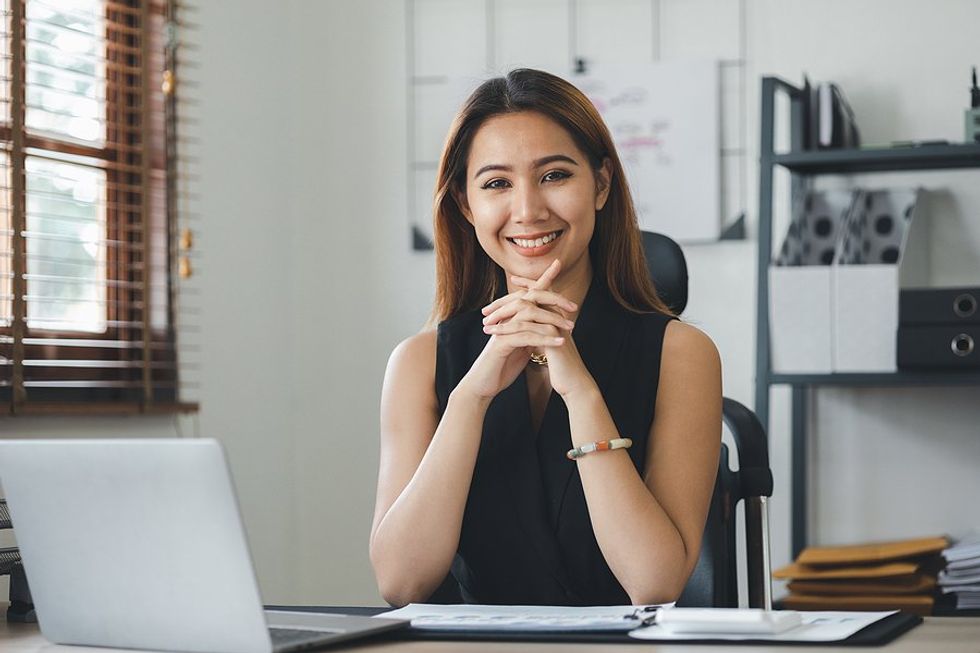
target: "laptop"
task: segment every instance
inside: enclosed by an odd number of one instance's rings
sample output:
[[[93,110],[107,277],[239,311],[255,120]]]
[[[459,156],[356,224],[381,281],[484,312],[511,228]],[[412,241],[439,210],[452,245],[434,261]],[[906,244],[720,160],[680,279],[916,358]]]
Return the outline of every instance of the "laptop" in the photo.
[[[274,653],[312,648],[405,627],[408,621],[304,612],[264,611],[229,471],[219,442],[209,439],[0,440],[0,476],[43,636],[53,643],[208,653]]]

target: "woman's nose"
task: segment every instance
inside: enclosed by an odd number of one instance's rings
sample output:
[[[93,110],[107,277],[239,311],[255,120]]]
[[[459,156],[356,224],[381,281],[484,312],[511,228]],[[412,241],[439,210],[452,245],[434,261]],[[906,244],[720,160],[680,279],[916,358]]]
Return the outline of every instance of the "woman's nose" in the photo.
[[[513,193],[514,201],[514,205],[512,209],[512,215],[514,220],[519,223],[527,223],[536,221],[546,219],[548,214],[547,207],[541,190],[534,185],[526,185],[517,188],[517,192]]]

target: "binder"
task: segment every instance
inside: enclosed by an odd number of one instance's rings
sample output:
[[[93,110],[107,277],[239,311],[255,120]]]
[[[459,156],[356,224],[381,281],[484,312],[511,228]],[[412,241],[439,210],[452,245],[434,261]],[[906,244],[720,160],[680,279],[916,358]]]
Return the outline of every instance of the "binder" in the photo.
[[[900,369],[969,370],[980,370],[980,324],[951,325],[900,325],[897,334],[897,364]]]
[[[900,291],[899,304],[899,321],[901,325],[952,325],[957,324],[980,325],[980,287],[937,287],[927,288],[904,289]]]
[[[804,107],[804,149],[822,149],[855,148],[860,147],[860,135],[853,112],[839,86],[833,83],[819,83],[812,85],[807,77],[804,77],[803,93],[805,98]]]

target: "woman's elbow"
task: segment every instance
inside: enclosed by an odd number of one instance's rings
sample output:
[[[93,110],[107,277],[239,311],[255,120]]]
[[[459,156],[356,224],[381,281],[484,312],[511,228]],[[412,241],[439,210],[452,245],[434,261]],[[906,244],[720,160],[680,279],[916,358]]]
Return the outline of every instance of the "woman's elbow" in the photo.
[[[678,587],[664,587],[659,585],[651,587],[639,587],[626,591],[629,597],[632,605],[656,605],[676,602],[685,588],[682,582]]]
[[[377,581],[379,592],[383,600],[393,607],[402,607],[411,603],[424,603],[433,592],[419,584],[410,580],[400,581],[394,581],[390,579],[383,579],[379,577]]]
[[[419,577],[418,570],[404,567],[396,568],[384,564],[382,557],[372,548],[370,556],[379,592],[383,600],[394,607],[401,607],[410,603],[423,603],[433,592],[435,588],[429,588],[425,580]]]
[[[678,569],[676,573],[663,573],[654,578],[628,585],[623,585],[633,605],[647,605],[671,603],[677,601],[686,587],[691,573],[686,567],[682,569]]]

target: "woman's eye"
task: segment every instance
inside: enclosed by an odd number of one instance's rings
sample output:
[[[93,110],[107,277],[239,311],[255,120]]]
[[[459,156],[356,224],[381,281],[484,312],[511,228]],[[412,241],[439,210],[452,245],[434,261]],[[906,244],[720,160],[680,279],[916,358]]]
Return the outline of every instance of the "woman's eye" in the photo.
[[[570,177],[571,175],[564,171],[558,170],[548,172],[543,178],[543,181],[559,181]]]
[[[484,189],[497,189],[506,188],[508,184],[507,180],[501,179],[492,179],[484,184],[482,187]]]

